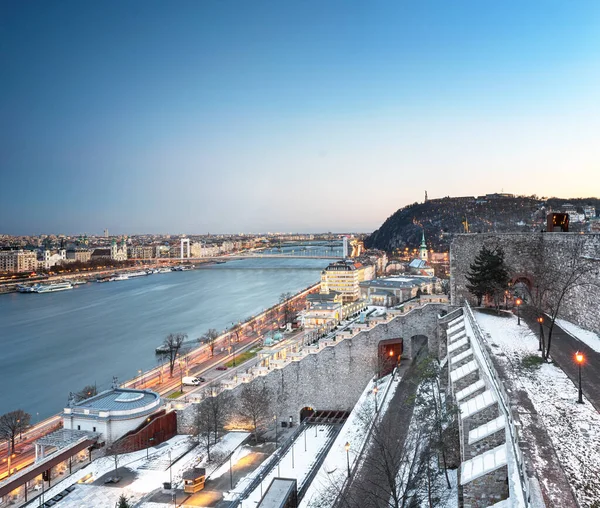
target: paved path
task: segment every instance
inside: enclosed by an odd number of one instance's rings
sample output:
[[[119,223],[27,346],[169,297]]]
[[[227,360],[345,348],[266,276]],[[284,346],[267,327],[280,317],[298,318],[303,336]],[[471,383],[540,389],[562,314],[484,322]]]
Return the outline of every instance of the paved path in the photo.
[[[382,428],[386,429],[384,439],[389,435],[396,441],[393,446],[397,451],[401,449],[405,440],[412,416],[414,407],[414,399],[418,385],[417,380],[418,375],[417,362],[427,354],[426,342],[421,340],[421,344],[415,344],[416,353],[414,361],[401,367],[400,374],[402,378],[398,387],[381,422]],[[348,489],[341,496],[338,505],[343,508],[353,507],[370,508],[375,508],[388,505],[381,500],[390,498],[390,487],[388,479],[382,476],[381,458],[377,457],[381,452],[378,446],[370,446]]]
[[[574,360],[575,352],[582,351],[586,359],[585,363],[582,367],[582,387],[584,395],[592,404],[596,410],[600,412],[600,354],[562,329],[559,325],[555,324],[553,330],[550,355],[553,361],[563,370],[576,386],[578,386],[578,366]],[[539,325],[536,320],[538,316],[533,308],[523,309],[521,318],[539,338]],[[545,316],[544,329],[546,340],[548,340],[549,329],[548,324],[550,319]]]

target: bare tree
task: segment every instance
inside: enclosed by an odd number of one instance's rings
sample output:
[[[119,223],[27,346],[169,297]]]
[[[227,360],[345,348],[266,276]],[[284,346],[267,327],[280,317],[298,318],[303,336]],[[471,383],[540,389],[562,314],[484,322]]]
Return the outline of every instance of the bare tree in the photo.
[[[209,346],[210,352],[211,357],[214,356],[214,351],[216,340],[219,336],[219,332],[215,329],[211,327],[200,339]]]
[[[216,443],[219,437],[219,432],[224,426],[229,415],[230,415],[233,402],[233,398],[229,390],[220,391],[218,387],[212,385],[207,388],[208,392],[204,402],[206,405],[212,421],[212,428],[214,436],[214,442]]]
[[[176,361],[181,351],[184,342],[187,338],[187,334],[181,333],[173,333],[168,335],[165,339],[163,344],[164,344],[166,352],[165,354],[169,362],[170,377],[173,377],[173,373]]]
[[[252,429],[254,442],[257,443],[258,431],[269,418],[269,410],[271,397],[271,393],[265,384],[257,380],[253,382],[245,384],[241,391],[239,399],[239,411],[242,417],[246,418],[250,422]]]
[[[20,409],[4,414],[0,416],[0,439],[6,439],[9,444],[9,455],[15,450],[15,442],[16,436],[27,430],[30,424],[31,419],[31,415]]]
[[[82,389],[74,394],[76,400],[79,402],[87,399],[93,397],[99,393],[95,384],[93,385],[87,385]]]
[[[284,323],[292,323],[296,317],[296,312],[292,300],[293,295],[289,292],[281,294],[279,300],[282,305],[282,311]]]
[[[543,332],[543,327],[541,327],[540,342],[540,347],[543,357],[547,360],[550,356],[553,332],[556,321],[563,309],[565,301],[572,291],[583,286],[599,286],[597,274],[598,268],[597,262],[589,256],[585,256],[585,238],[576,238],[568,252],[563,250],[559,252],[551,245],[544,241],[540,242],[535,255],[535,267],[533,275],[534,282],[533,287],[527,289],[533,306],[541,318],[545,312],[549,319],[547,344]]]
[[[205,400],[203,402],[196,405],[194,417],[193,429],[193,433],[197,438],[198,444],[202,446],[206,452],[208,461],[212,460],[210,454],[211,448],[211,434],[213,430],[213,421],[209,406]]]

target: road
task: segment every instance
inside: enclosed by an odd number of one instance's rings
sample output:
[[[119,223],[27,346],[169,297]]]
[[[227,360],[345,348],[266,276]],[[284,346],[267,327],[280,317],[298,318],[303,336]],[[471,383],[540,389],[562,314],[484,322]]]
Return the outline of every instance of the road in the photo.
[[[584,395],[592,404],[596,410],[600,412],[600,354],[564,330],[558,324],[554,324],[550,355],[553,361],[563,370],[576,386],[578,386],[578,366],[574,361],[576,351],[583,352],[585,360],[582,369],[582,390]],[[533,332],[539,336],[539,325],[536,321],[538,317],[534,309],[527,308],[522,311],[522,318]],[[547,341],[550,319],[546,316],[544,322],[544,332]]]
[[[269,332],[273,327],[277,327],[281,319],[281,305],[278,305],[280,316],[267,318],[269,311],[266,311],[249,322],[242,324],[239,342],[235,338],[230,345],[229,334],[223,334],[214,344],[215,356],[211,358],[209,345],[202,345],[182,357],[181,364],[178,359],[171,378],[168,363],[156,368],[122,384],[123,388],[151,389],[163,397],[166,397],[180,391],[182,377],[189,375],[201,376],[207,381],[198,387],[184,387],[184,393],[176,398],[185,398],[202,390],[208,383],[220,381],[238,371],[246,371],[248,363],[222,371],[216,367],[233,360],[233,347],[236,355],[253,347],[262,342],[263,335]],[[15,442],[15,449],[10,458],[10,469],[14,472],[31,465],[35,460],[35,450],[34,441],[62,426],[62,419],[60,415],[55,415],[29,429]],[[0,481],[8,476],[9,461],[7,441],[0,444]],[[295,331],[277,345],[280,346],[290,341],[301,340],[305,332]],[[306,290],[295,297],[298,306],[298,299],[302,300],[310,290]],[[254,321],[254,332],[249,324]],[[231,354],[226,354],[231,346]]]

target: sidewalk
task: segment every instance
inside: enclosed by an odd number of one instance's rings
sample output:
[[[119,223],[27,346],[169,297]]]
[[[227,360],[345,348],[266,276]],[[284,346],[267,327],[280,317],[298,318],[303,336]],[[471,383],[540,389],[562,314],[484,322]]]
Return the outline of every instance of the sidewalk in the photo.
[[[596,411],[600,412],[600,354],[581,341],[574,337],[555,323],[553,330],[550,354],[552,360],[560,367],[576,386],[578,386],[578,366],[574,360],[575,353],[579,351],[583,353],[586,359],[582,367],[582,389],[585,396],[593,405]],[[521,311],[521,320],[525,322],[535,335],[539,337],[539,325],[536,320],[538,316],[532,308],[527,307]],[[546,315],[544,323],[544,331],[547,342],[549,330],[548,323],[549,319]]]

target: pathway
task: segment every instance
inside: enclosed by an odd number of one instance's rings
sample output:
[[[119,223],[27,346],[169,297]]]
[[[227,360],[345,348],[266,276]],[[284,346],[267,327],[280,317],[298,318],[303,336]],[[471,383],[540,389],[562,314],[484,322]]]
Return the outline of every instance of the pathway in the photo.
[[[574,360],[574,356],[577,351],[583,352],[586,360],[582,368],[582,387],[584,395],[592,404],[596,410],[600,412],[600,354],[564,330],[558,324],[554,324],[550,355],[553,361],[563,370],[576,386],[578,386],[578,367]],[[535,334],[539,336],[539,325],[536,320],[538,316],[533,308],[524,308],[522,312],[522,319]],[[550,320],[546,316],[544,324],[544,332],[547,341],[549,331],[548,324]]]

